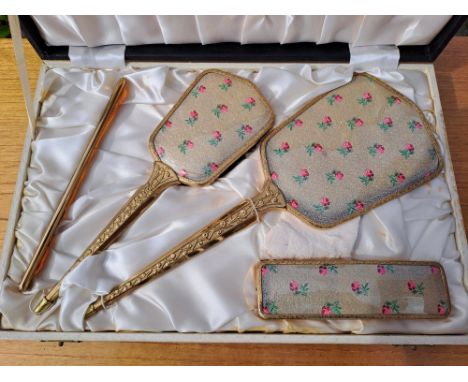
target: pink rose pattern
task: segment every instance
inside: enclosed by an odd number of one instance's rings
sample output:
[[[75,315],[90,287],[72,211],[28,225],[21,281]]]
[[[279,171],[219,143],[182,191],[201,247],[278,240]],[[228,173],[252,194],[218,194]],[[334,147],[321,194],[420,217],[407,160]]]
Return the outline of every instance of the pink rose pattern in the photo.
[[[407,159],[414,154],[414,149],[415,151],[413,144],[407,143],[409,144],[406,144],[404,149],[400,150],[400,154]]]
[[[329,275],[331,273],[337,274],[338,272],[338,268],[336,265],[332,264],[322,264],[324,265],[320,265],[318,270],[320,275],[325,276]]]
[[[337,170],[332,170],[334,171],[325,174],[327,178],[328,183],[330,184],[334,184],[337,180],[339,181],[343,179],[344,178],[344,174],[341,171]]]
[[[389,301],[386,301],[382,307],[382,314],[387,315],[395,314],[399,314],[400,312],[400,308],[397,300],[393,300]]]
[[[389,175],[390,181],[392,185],[392,186],[396,186],[405,182],[406,178],[404,174],[399,172],[392,173],[394,174]]]
[[[223,83],[218,85],[218,86],[221,90],[228,91],[229,89],[232,85],[232,80],[229,78],[224,78]]]
[[[299,128],[303,126],[303,121],[300,119],[294,119],[294,120],[290,122],[287,126],[287,128],[291,131],[292,131],[294,127]]]
[[[208,162],[203,168],[203,172],[205,176],[210,176],[215,172],[218,170],[218,164],[214,162]]]
[[[306,151],[309,156],[312,156],[314,152],[315,153],[322,153],[324,149],[322,145],[318,143],[313,143],[306,146],[305,147]]]
[[[347,123],[348,127],[352,130],[357,127],[360,127],[364,125],[364,123],[362,119],[355,117],[353,117],[353,118],[347,121]]]
[[[336,103],[340,103],[343,99],[343,97],[341,95],[337,94],[333,94],[327,97],[327,101],[329,105],[334,105]]]
[[[448,305],[446,301],[440,300],[439,304],[437,306],[437,310],[439,315],[444,316],[446,316],[448,312]]]
[[[293,209],[297,209],[299,206],[298,202],[294,199],[290,200],[288,203]]]
[[[412,121],[408,121],[407,126],[408,124],[408,128],[414,133],[417,130],[421,130],[423,126],[421,123],[415,120],[410,120]]]
[[[332,120],[330,116],[325,116],[322,121],[317,123],[318,127],[322,130],[324,131],[328,128],[332,126]]]
[[[374,179],[374,174],[372,170],[370,169],[366,169],[363,175],[358,177],[363,185],[368,186]]]
[[[374,157],[378,154],[384,154],[385,150],[384,146],[380,144],[376,143],[373,145],[368,147],[368,151],[370,155]]]
[[[198,119],[198,112],[196,110],[192,110],[189,114],[189,117],[184,121],[190,126],[194,126],[194,125]]]
[[[290,147],[288,143],[289,142],[282,142],[279,148],[278,148],[274,150],[275,154],[279,155],[280,157],[282,156],[289,151]]]
[[[237,130],[238,136],[241,140],[244,140],[245,136],[248,135],[252,134],[253,130],[253,129],[250,125],[246,124],[242,124],[240,128]]]
[[[254,98],[250,97],[248,97],[242,105],[243,108],[249,111],[251,111],[253,107],[257,106],[256,105],[256,102]]]
[[[350,141],[347,141],[343,142],[342,146],[337,149],[338,152],[344,157],[348,156],[352,151],[353,150],[353,146],[351,142]]]
[[[309,289],[309,284],[307,283],[300,284],[296,281],[295,280],[291,280],[289,284],[289,288],[291,292],[295,295],[307,296]]]
[[[197,98],[200,94],[202,94],[206,93],[207,88],[203,85],[201,85],[193,89],[191,93],[193,97]]]
[[[165,150],[164,147],[160,146],[158,147],[157,147],[156,151],[159,157],[162,158],[163,158],[165,154]]]
[[[400,186],[404,184],[406,180],[406,176],[402,173],[397,171],[391,174],[377,174],[374,169],[364,168],[362,175],[358,176],[359,181],[366,187],[371,187],[377,177],[388,177],[389,181],[392,186]],[[367,147],[368,154],[372,157],[382,157],[384,161],[385,155],[389,151],[381,143],[376,142],[372,145]],[[326,152],[322,143],[314,142],[305,146],[305,151],[309,157],[319,154],[330,155],[330,152]],[[352,140],[346,140],[337,148],[333,148],[345,159],[353,153],[354,147]],[[328,184],[333,184],[346,178],[346,174],[336,169],[325,173]],[[325,98],[330,107],[338,107],[339,104],[346,105],[346,99],[338,93],[332,93]],[[378,126],[379,129],[386,132],[395,127],[395,122],[391,115],[384,114]],[[331,209],[331,204],[329,198],[325,196],[319,203],[313,204],[315,211],[321,214],[325,213]],[[347,205],[347,210],[349,214],[358,213],[364,211],[364,205],[363,201],[357,200],[351,200]],[[324,113],[320,120],[316,123],[320,130],[325,131],[329,128],[335,126],[330,115]],[[409,160],[414,155],[416,151],[413,143],[408,142],[399,150],[399,154]],[[357,102],[363,106],[370,107],[374,99],[371,91],[364,91],[361,97],[357,98]],[[351,130],[359,128],[365,125],[365,121],[357,115],[346,121],[347,127]],[[284,141],[272,151],[281,158],[292,149],[289,142]],[[287,123],[287,130],[292,131],[296,128],[308,128],[307,124],[300,118],[296,118]],[[392,107],[402,104],[402,100],[398,97],[393,95],[386,98],[387,104]],[[412,120],[407,122],[409,129],[414,132],[423,128],[422,123],[416,120]],[[303,177],[299,174],[292,177],[294,181],[297,185],[301,186],[309,179],[309,175]],[[435,149],[429,153],[434,161],[436,157]],[[298,209],[298,201],[293,199],[295,208]],[[275,181],[279,176],[278,172],[275,172]],[[376,169],[380,168],[376,165]]]
[[[306,181],[307,181],[309,177],[309,173],[307,169],[303,168],[302,170],[301,168],[299,175],[297,175],[293,176],[293,180],[298,184],[301,185]]]
[[[308,296],[310,291],[309,288],[310,284],[307,280],[301,281],[294,279],[288,281],[288,288],[293,296]],[[327,301],[320,309],[320,313],[323,317],[332,316],[343,315],[343,309],[340,301]],[[351,291],[357,296],[368,297],[371,289],[368,281],[354,280],[350,284]],[[409,281],[400,280],[401,288],[404,284],[410,294],[420,296],[424,295],[424,281],[408,280]],[[398,299],[387,299],[381,307],[381,313],[384,315],[391,315],[400,314],[401,309]],[[278,307],[276,301],[269,299],[267,295],[264,295],[262,310],[264,314],[274,314],[278,313]],[[330,274],[337,274],[338,270],[337,266],[333,264],[323,264],[318,267],[318,273],[324,277],[329,277]],[[260,270],[262,279],[270,276],[270,274],[278,274],[279,270],[277,264],[264,264]],[[395,272],[392,264],[378,264],[377,269],[378,275],[383,275]],[[441,299],[437,305],[437,313],[442,316],[448,315],[449,309],[448,303]],[[430,266],[430,270],[431,274],[437,274],[441,270],[435,266]]]
[[[394,268],[392,265],[388,264],[381,264],[377,265],[377,273],[380,275],[384,275],[387,273],[394,273]]]
[[[222,134],[220,131],[216,130],[217,131],[213,131],[211,135],[213,136],[208,140],[208,141],[210,145],[214,146],[218,146],[218,145],[222,140]]]
[[[357,295],[359,295],[368,296],[369,290],[369,286],[367,282],[353,281],[351,284],[351,290]]]
[[[363,97],[358,98],[358,103],[364,106],[365,106],[372,102],[372,96],[369,92],[365,92],[362,96]]]
[[[203,174],[213,174],[221,164],[215,162],[219,161],[219,152],[226,148],[221,144],[224,138],[238,137],[240,141],[250,139],[256,134],[256,126],[251,122],[253,118],[247,117],[245,122],[239,125],[238,130],[234,128],[232,132],[223,130],[216,126],[218,119],[222,120],[224,116],[232,112],[240,112],[245,115],[244,109],[239,102],[233,102],[223,94],[236,86],[234,80],[228,77],[221,76],[212,83],[203,79],[190,89],[189,95],[192,105],[182,111],[171,118],[164,121],[160,128],[161,137],[170,130],[181,131],[186,127],[197,128],[201,122],[203,131],[208,126],[213,125],[213,130],[208,132],[205,138],[201,137],[193,130],[187,133],[185,137],[180,133],[184,139],[178,142],[175,146],[177,152],[187,156],[192,155],[208,148],[217,148],[221,149],[214,154],[212,158],[208,158],[211,151],[207,151],[207,163],[215,163],[214,164],[202,166],[203,172],[190,170],[192,178],[201,178]],[[209,108],[212,112],[203,112],[197,103],[204,101],[205,96],[212,95],[220,95],[218,103]],[[169,144],[163,143],[164,148],[159,144],[155,144],[157,152],[160,158],[167,157],[170,149]],[[244,97],[248,104],[250,109],[256,105],[257,94],[252,91]],[[185,177],[189,174],[183,164],[176,170],[181,177]],[[173,118],[181,118],[182,124],[178,122]]]
[[[213,114],[219,119],[221,116],[221,114],[229,112],[228,111],[228,106],[224,104],[219,104],[213,109],[212,110]]]
[[[167,120],[163,125],[160,130],[161,132],[165,132],[166,130],[171,128],[173,124],[172,123],[170,120]]]
[[[348,214],[352,214],[356,212],[360,212],[364,210],[364,204],[362,201],[358,200],[353,200],[347,204],[347,208]]]
[[[187,152],[187,150],[192,149],[194,146],[193,142],[190,140],[185,140],[180,144],[178,146],[179,150],[182,154],[186,154]]]
[[[327,302],[321,309],[321,314],[323,317],[334,316],[338,316],[342,315],[342,308],[338,300],[333,302]]]
[[[424,284],[423,282],[419,283],[417,283],[413,280],[409,280],[407,283],[408,290],[413,294],[416,295],[424,295]]]
[[[320,213],[323,213],[329,209],[331,204],[330,200],[326,197],[322,197],[319,203],[313,205],[316,211]]]
[[[392,118],[387,116],[388,117],[384,117],[383,122],[379,123],[378,126],[385,132],[389,130],[389,129],[393,127],[393,122]]]
[[[400,105],[401,103],[401,102],[400,98],[393,96],[389,96],[391,97],[387,97],[387,101],[388,105],[392,106],[395,105]]]

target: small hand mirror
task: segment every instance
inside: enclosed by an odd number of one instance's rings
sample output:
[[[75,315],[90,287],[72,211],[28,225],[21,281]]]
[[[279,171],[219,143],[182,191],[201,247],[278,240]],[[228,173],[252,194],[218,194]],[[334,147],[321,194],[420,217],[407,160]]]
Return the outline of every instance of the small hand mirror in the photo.
[[[440,173],[442,166],[438,145],[422,113],[412,101],[372,76],[365,74],[356,74],[352,82],[314,100],[266,136],[261,145],[263,167],[267,180],[261,192],[251,200],[246,200],[175,247],[134,276],[88,307],[86,318],[90,316],[140,285],[160,275],[170,268],[201,252],[256,220],[258,215],[274,208],[284,208],[313,226],[322,227],[331,227],[364,213],[374,207],[399,196],[430,180]]]
[[[36,306],[35,313],[42,313],[57,300],[61,283],[64,277],[84,259],[106,248],[122,231],[135,218],[168,187],[178,184],[185,184],[191,186],[199,186],[212,183],[232,164],[256,144],[261,137],[271,128],[274,122],[274,114],[269,104],[253,83],[246,79],[226,72],[212,69],[201,73],[154,131],[149,140],[149,147],[155,159],[153,170],[147,183],[139,188],[105,228],[101,232],[61,279]]]

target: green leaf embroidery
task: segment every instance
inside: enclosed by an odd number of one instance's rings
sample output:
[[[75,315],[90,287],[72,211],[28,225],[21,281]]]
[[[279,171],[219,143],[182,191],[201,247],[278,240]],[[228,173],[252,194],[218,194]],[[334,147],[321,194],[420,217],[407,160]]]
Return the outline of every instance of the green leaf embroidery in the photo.
[[[322,316],[328,316],[333,315],[338,316],[342,314],[341,309],[342,311],[342,308],[338,300],[333,302],[327,302],[322,308]]]
[[[386,132],[387,131],[393,126],[391,125],[390,125],[383,123],[379,123],[378,125],[380,129],[381,129]]]
[[[411,151],[404,149],[406,150],[401,150],[399,151],[402,156],[407,159],[413,154],[413,152],[409,152]]]
[[[213,114],[219,119],[221,114],[220,108],[218,107],[216,107],[216,108],[212,110]]]
[[[435,160],[437,155],[436,156],[436,151],[434,147],[429,149],[428,150],[429,155],[431,159],[431,160]]]
[[[362,286],[358,289],[357,294],[359,295],[368,296],[369,288],[369,287],[367,282],[360,285]]]
[[[424,295],[424,285],[422,281],[421,283],[417,284],[415,290],[414,288],[411,292],[416,295]]]
[[[351,150],[349,150],[343,147],[341,147],[337,149],[338,152],[344,157],[345,157],[353,151]]]
[[[268,270],[274,273],[278,273],[278,269],[277,265],[272,264],[268,264],[265,266],[269,269]]]
[[[293,180],[299,185],[302,186],[305,181],[308,180],[308,177],[306,177],[298,175],[299,176],[293,176]]]
[[[373,177],[361,176],[358,177],[362,183],[366,186],[367,186],[373,181]]]
[[[264,303],[264,313],[269,314],[277,314],[279,310],[279,309],[276,302],[272,300],[267,300],[265,304]],[[267,311],[266,313],[265,311],[266,309]]]
[[[335,174],[334,172],[329,172],[331,173],[326,173],[327,180],[329,184],[334,184],[334,183],[336,179]]]
[[[386,303],[394,313],[399,313],[400,308],[398,304],[397,300],[393,300],[391,301],[387,301]]]
[[[315,204],[313,205],[315,209],[317,212],[321,213],[325,212],[328,208],[328,206],[324,206],[320,204]]]
[[[180,144],[179,143],[178,147],[181,153],[186,154],[187,148],[186,144],[184,143]]]
[[[307,296],[309,289],[309,284],[307,283],[303,283],[305,284],[301,284],[298,290],[295,290],[294,293],[296,295]]]
[[[274,152],[281,157],[282,156],[287,152],[281,149],[274,149]]]
[[[197,118],[193,118],[191,117],[185,120],[185,121],[188,125],[193,126],[197,120]]]
[[[368,100],[362,97],[357,99],[358,103],[364,106],[368,105],[371,101],[372,100]]]

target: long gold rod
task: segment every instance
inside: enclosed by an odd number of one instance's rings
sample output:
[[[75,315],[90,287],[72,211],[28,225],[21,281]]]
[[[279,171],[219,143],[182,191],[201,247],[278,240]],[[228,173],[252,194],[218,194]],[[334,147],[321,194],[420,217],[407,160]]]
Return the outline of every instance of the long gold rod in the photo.
[[[28,289],[33,279],[42,269],[49,255],[56,229],[70,206],[73,202],[82,184],[86,178],[95,156],[102,141],[112,124],[120,107],[128,96],[128,83],[123,77],[118,83],[112,94],[110,99],[83,153],[76,169],[68,185],[50,222],[45,231],[33,256],[19,285],[19,290],[24,291]]]

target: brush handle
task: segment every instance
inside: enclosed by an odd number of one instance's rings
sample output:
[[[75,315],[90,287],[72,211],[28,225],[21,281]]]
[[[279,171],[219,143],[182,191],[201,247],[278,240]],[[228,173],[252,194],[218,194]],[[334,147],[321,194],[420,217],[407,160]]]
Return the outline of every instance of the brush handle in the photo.
[[[94,240],[54,286],[49,291],[37,305],[34,309],[35,313],[40,314],[48,309],[55,303],[59,296],[60,287],[65,277],[85,259],[90,256],[95,255],[109,246],[122,232],[125,228],[141,214],[143,210],[156,200],[163,191],[169,187],[179,183],[176,173],[167,165],[160,161],[156,161],[153,166],[153,170],[149,180],[135,192],[132,196]]]
[[[285,200],[278,188],[269,180],[260,193],[255,196],[252,200],[245,200],[214,221],[195,233],[179,244],[151,263],[141,271],[123,283],[111,290],[111,292],[98,299],[88,307],[84,318],[87,319],[94,315],[102,309],[114,303],[119,299],[148,282],[162,275],[170,269],[181,264],[192,257],[203,252],[215,244],[256,221],[258,214],[272,208],[285,207]]]

